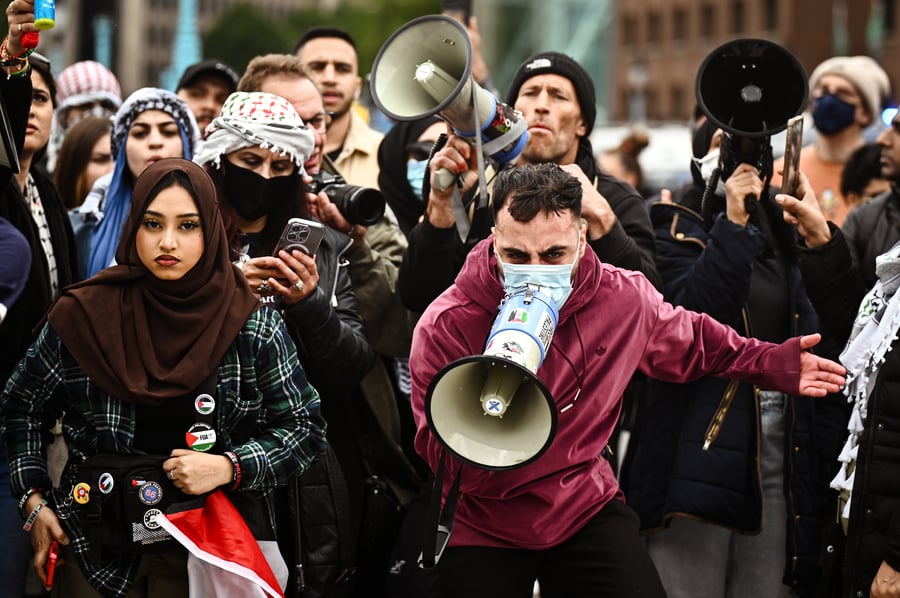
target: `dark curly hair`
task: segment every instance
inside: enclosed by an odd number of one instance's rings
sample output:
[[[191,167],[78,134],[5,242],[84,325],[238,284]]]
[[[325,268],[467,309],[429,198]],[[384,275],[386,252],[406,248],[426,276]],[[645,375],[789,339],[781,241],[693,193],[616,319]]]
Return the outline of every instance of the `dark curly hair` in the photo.
[[[500,172],[493,181],[493,212],[495,219],[498,212],[508,204],[510,213],[515,220],[527,223],[540,213],[559,213],[569,209],[577,220],[581,217],[582,186],[579,180],[566,172],[555,163],[542,163],[525,165],[507,169]]]

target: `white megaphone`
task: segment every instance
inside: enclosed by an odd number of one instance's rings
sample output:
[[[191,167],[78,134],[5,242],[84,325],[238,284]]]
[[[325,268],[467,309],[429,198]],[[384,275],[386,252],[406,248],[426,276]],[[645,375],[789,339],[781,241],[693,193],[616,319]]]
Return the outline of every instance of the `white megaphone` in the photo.
[[[482,147],[483,154],[500,163],[511,162],[522,152],[528,139],[527,125],[521,114],[497,99],[473,80],[471,75],[472,47],[467,31],[456,19],[443,15],[427,15],[409,21],[392,34],[380,49],[374,61],[370,78],[371,96],[376,105],[386,116],[399,121],[411,121],[437,114],[449,123],[457,134]],[[454,179],[453,173],[444,169],[437,173],[437,186],[441,190],[448,189]]]
[[[430,383],[425,400],[425,411],[430,428],[440,442],[457,458],[482,469],[499,470],[521,467],[535,460],[550,446],[557,428],[557,409],[551,394],[536,375],[550,345],[558,320],[558,310],[553,300],[537,285],[527,285],[505,299],[491,329],[484,353],[456,360],[437,373]]]

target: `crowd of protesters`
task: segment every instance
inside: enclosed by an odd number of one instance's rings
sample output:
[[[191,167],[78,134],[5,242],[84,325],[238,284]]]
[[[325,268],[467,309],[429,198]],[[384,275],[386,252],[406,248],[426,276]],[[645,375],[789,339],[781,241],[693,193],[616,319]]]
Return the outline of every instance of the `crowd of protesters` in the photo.
[[[866,56],[834,56],[808,77],[815,142],[803,149],[797,195],[780,194],[781,160],[731,155],[730,130],[700,108],[691,117],[692,143],[683,154],[692,179],[681,189],[646,189],[638,153],[653,140],[646,134],[594,148],[598,84],[575,58],[549,48],[522,58],[505,93],[496,92],[482,55],[476,18],[461,24],[473,43],[472,78],[525,121],[524,143],[510,160],[479,155],[479,145],[440,113],[389,124],[383,134],[359,101],[365,83],[354,37],[341,28],[312,26],[285,52],[256,56],[242,72],[215,58],[185,68],[174,91],[145,86],[124,96],[114,73],[94,60],[56,66],[22,42],[35,30],[33,0],[11,0],[0,55],[0,90],[17,162],[0,165],[0,349],[3,387],[0,396],[0,568],[5,596],[278,596],[316,598],[668,596],[672,597],[841,596],[900,597],[900,494],[892,467],[900,467],[900,407],[893,409],[899,312],[900,119],[880,125],[891,82],[877,62]],[[516,467],[489,467],[451,451],[431,421],[432,382],[454,361],[483,353],[498,307],[522,295],[542,297],[557,318],[536,376],[547,389],[555,421],[547,451]],[[432,550],[438,522],[450,537],[445,549]],[[365,214],[361,202],[374,196],[377,214]],[[454,402],[480,401],[460,390]]]

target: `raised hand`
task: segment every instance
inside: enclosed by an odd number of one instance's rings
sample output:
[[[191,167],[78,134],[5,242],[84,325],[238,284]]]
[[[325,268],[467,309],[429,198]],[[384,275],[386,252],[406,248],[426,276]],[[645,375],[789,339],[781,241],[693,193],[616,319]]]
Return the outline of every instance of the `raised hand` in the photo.
[[[778,193],[775,198],[776,202],[781,205],[784,210],[784,220],[790,224],[796,225],[798,233],[804,240],[809,248],[814,248],[826,244],[831,238],[831,233],[828,224],[810,184],[804,173],[800,172],[799,176],[798,197]]]

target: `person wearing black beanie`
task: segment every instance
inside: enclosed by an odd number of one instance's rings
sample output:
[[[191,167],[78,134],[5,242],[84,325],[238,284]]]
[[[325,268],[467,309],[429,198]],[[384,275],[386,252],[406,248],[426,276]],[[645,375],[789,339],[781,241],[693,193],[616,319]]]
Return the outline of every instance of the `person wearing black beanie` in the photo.
[[[520,65],[515,73],[507,93],[506,102],[511,105],[515,105],[521,88],[524,82],[534,76],[547,73],[560,75],[570,81],[574,89],[581,111],[584,122],[588,132],[593,130],[596,117],[596,99],[594,83],[592,79],[585,69],[573,59],[567,55],[557,52],[551,51],[537,54],[527,60]]]
[[[527,163],[557,163],[581,181],[584,192],[583,216],[588,225],[588,242],[603,262],[641,272],[658,288],[662,286],[655,264],[655,247],[651,225],[641,197],[631,185],[598,170],[589,138],[596,120],[596,95],[594,82],[590,75],[574,58],[551,50],[532,55],[518,66],[506,96],[506,103],[521,113],[528,126],[529,138],[517,162],[502,166],[509,169]],[[435,152],[429,163],[430,174],[445,168],[457,174],[463,185],[438,192],[426,182],[427,203],[424,218],[409,233],[409,244],[400,270],[398,283],[401,300],[412,312],[421,312],[453,282],[471,248],[479,241],[489,236],[493,220],[488,201],[479,201],[476,148],[466,139],[452,133],[442,148]],[[467,234],[461,234],[457,217],[465,213],[469,224]],[[489,188],[496,170],[493,166],[484,169]],[[454,212],[453,202],[461,203]]]

